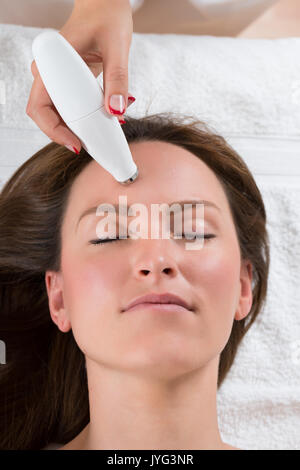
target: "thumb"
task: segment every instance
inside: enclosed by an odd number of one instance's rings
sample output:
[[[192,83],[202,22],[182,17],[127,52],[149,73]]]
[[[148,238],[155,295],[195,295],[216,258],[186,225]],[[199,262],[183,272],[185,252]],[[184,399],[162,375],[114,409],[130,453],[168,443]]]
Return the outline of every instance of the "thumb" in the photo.
[[[105,109],[110,114],[119,116],[125,113],[127,107],[128,95],[128,60],[129,50],[120,50],[119,45],[117,50],[110,48],[103,56],[103,80],[105,103]]]

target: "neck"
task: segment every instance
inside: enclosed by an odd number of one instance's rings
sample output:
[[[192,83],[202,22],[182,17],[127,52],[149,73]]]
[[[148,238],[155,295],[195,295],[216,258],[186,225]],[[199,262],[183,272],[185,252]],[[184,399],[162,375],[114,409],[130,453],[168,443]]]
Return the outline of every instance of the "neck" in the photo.
[[[80,439],[80,448],[85,450],[100,449],[175,449],[219,449],[231,447],[221,441],[218,425],[216,404],[218,357],[204,367],[181,375],[171,380],[160,380],[156,377],[143,376],[105,368],[92,361],[87,360],[87,368],[90,409],[90,422],[77,438],[77,445]]]

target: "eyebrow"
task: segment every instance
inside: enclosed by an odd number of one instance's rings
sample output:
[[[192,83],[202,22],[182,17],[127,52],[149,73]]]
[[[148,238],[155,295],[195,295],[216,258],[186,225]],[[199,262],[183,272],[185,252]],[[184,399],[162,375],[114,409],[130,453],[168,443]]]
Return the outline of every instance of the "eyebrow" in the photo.
[[[207,207],[213,208],[219,210],[217,211],[221,212],[221,210],[216,204],[211,201],[206,200],[202,199],[190,199],[186,200],[174,201],[168,205],[172,206],[174,204],[180,204],[178,205],[182,206],[185,204],[196,204],[196,203],[200,204],[200,203]],[[97,209],[101,203],[99,203],[98,206],[95,206],[88,209],[83,212],[78,220],[76,227],[76,231],[77,229],[79,224],[83,217],[84,217],[93,213],[95,214],[97,210]],[[109,204],[114,207],[117,212],[121,206],[123,205],[115,204]],[[176,208],[175,211],[173,212],[176,212]]]

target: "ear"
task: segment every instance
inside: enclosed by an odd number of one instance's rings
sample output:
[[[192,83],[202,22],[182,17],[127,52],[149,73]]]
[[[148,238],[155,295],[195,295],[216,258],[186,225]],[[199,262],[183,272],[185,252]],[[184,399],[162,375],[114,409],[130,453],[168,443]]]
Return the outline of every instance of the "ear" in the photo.
[[[51,317],[53,321],[58,327],[62,332],[68,332],[71,328],[71,324],[68,317],[64,304],[63,291],[63,280],[61,272],[51,271],[46,271],[45,276],[45,281],[48,297],[48,301],[50,313]]]
[[[252,268],[252,263],[248,260],[242,260],[241,266],[240,277],[240,285],[241,287],[240,292],[239,305],[234,318],[236,320],[240,320],[246,317],[250,311],[252,306],[253,299],[252,294],[252,279],[253,275]]]

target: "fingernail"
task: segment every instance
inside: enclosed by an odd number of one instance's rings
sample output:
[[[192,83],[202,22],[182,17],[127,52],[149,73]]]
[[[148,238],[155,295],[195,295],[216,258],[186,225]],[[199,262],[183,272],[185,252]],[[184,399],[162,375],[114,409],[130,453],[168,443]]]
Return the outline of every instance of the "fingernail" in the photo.
[[[132,100],[131,101],[130,105],[131,104],[137,99],[132,96],[128,96],[128,100]]]
[[[125,103],[123,95],[117,94],[113,95],[111,95],[110,99],[109,108],[111,112],[111,113],[119,115],[124,114],[125,110]]]
[[[71,151],[77,154],[78,156],[80,152],[77,150],[77,148],[71,145],[65,145],[65,147],[69,149]]]
[[[124,124],[127,122],[124,120],[120,120],[122,119],[119,120],[120,124]]]

